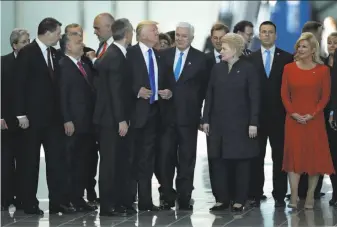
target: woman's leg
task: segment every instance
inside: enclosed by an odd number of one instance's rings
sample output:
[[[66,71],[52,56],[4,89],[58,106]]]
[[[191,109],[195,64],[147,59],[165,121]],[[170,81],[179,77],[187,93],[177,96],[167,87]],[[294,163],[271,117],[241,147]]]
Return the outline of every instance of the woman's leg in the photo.
[[[319,175],[308,176],[308,189],[305,204],[304,208],[305,207],[307,209],[313,209],[314,203],[314,195],[317,184],[319,179]]]
[[[291,191],[291,195],[290,204],[288,206],[292,208],[297,208],[298,192],[298,188],[300,177],[301,175],[297,173],[291,172],[288,173],[289,180]]]

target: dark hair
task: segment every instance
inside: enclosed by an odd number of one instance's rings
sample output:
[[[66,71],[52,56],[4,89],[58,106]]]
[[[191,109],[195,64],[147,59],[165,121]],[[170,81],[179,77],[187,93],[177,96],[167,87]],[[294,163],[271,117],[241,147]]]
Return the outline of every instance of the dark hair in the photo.
[[[228,26],[224,25],[226,24],[221,23],[217,23],[213,25],[211,29],[211,36],[212,36],[214,31],[224,30],[226,34],[229,33],[229,29]]]
[[[67,43],[68,43],[70,39],[69,38],[69,34],[65,33],[67,34],[63,34],[59,42],[60,48],[63,53],[65,53]]]
[[[159,36],[159,40],[166,40],[167,41],[169,46],[173,45],[172,44],[172,41],[170,37],[167,33],[160,33]]]
[[[244,20],[243,20],[239,22],[234,26],[233,33],[238,33],[239,31],[241,32],[245,32],[245,28],[248,26],[253,28],[254,27],[252,23],[252,22]]]
[[[302,29],[302,33],[307,32],[317,32],[319,28],[323,26],[322,23],[315,21],[309,21],[305,23]]]
[[[57,28],[57,26],[62,26],[62,24],[54,18],[49,17],[44,19],[40,22],[40,23],[38,27],[38,35],[44,35],[47,31],[51,32],[54,32]]]
[[[165,34],[168,34],[169,35],[172,41],[173,44],[175,41],[175,31],[173,30],[174,31],[170,31]]]
[[[259,29],[260,30],[263,25],[270,25],[274,27],[275,31],[276,34],[276,25],[271,21],[265,21],[261,23]]]
[[[117,41],[120,40],[122,40],[125,36],[127,31],[132,31],[133,29],[132,25],[131,24],[128,19],[124,18],[116,20],[113,24],[112,23],[111,30],[113,35],[113,39]]]

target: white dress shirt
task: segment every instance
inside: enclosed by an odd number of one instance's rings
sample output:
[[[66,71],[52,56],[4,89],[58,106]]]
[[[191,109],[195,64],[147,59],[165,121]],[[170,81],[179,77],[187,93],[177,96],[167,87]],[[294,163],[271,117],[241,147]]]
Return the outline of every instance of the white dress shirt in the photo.
[[[158,98],[158,67],[155,55],[153,50],[151,47],[152,51],[152,57],[154,64],[155,88],[156,93],[155,95],[155,99],[157,102]],[[150,48],[146,46],[146,45],[141,42],[139,42],[139,45],[145,61],[146,63],[147,69],[149,74],[149,55],[148,51]]]
[[[272,68],[273,61],[274,57],[275,51],[276,48],[274,44],[269,50],[270,50],[271,59],[270,66],[270,71]],[[268,49],[266,49],[262,46],[261,47],[261,52],[263,60],[264,67],[265,65],[266,60],[267,54],[265,51]]]
[[[46,50],[50,47],[48,47],[37,38],[35,39],[37,43],[40,48],[46,62],[46,63],[48,67],[48,60],[47,55],[48,51]],[[53,62],[51,54],[51,51],[50,53],[50,57],[52,66],[51,66],[54,70]]]
[[[221,55],[215,48],[214,51],[214,55],[216,63],[220,63],[221,61],[221,59],[219,59],[219,55],[220,57]]]
[[[72,60],[77,67],[78,68],[79,68],[77,64],[79,61],[80,63],[80,59],[76,59],[73,57],[69,55],[65,54],[67,56]]]
[[[183,51],[181,51],[177,48],[176,47],[175,58],[173,67],[173,71],[174,73],[179,57],[180,57],[180,53],[182,52],[184,53],[182,57],[182,62],[181,69],[179,74],[179,78],[184,67],[186,60],[190,47],[189,47]]]
[[[113,43],[121,50],[121,51],[126,58],[126,55],[127,51],[125,47],[120,44],[116,42]]]

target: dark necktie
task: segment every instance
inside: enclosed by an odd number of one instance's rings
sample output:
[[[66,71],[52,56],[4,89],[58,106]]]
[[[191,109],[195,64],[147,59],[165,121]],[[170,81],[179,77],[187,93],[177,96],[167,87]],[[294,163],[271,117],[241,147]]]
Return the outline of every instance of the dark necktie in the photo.
[[[51,78],[54,79],[54,71],[52,65],[51,59],[50,55],[51,57],[51,52],[50,48],[47,48],[47,64],[49,73]]]
[[[149,72],[149,76],[150,84],[152,92],[152,96],[150,98],[150,104],[154,103],[155,99],[156,92],[155,77],[154,66],[154,62],[152,56],[152,49],[149,49],[148,52]]]
[[[219,55],[218,58],[220,61],[220,63],[222,59],[222,55]]]

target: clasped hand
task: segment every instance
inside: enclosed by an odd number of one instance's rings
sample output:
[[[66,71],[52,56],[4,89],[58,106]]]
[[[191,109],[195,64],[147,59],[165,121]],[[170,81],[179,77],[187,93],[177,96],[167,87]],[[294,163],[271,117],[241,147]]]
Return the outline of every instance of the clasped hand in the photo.
[[[294,113],[290,116],[294,119],[299,123],[301,124],[305,124],[309,121],[313,119],[313,116],[310,114],[301,115],[297,113]]]

